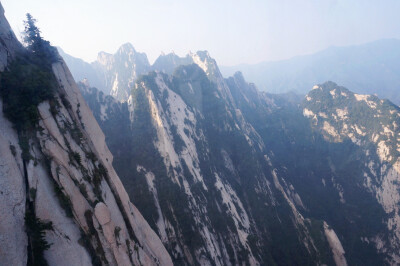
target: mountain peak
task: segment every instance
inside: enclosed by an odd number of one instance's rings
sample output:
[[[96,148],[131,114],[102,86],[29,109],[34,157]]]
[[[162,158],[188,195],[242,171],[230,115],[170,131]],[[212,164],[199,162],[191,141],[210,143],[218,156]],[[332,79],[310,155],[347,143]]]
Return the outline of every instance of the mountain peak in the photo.
[[[115,54],[108,53],[104,51],[99,52],[97,57],[97,61],[101,64],[107,64],[114,56],[115,55],[134,55],[137,53],[135,49],[132,44],[128,42],[120,46]]]
[[[120,47],[117,52],[118,53],[126,53],[124,54],[131,53],[136,53],[136,51],[134,47],[131,43],[128,42],[124,44],[120,46]]]
[[[185,57],[180,57],[173,52],[167,54],[163,53],[157,58],[152,67],[153,70],[156,70],[164,72],[168,74],[172,74],[174,72],[175,68],[181,65],[187,65],[193,63],[193,62],[192,58],[188,55]]]
[[[100,64],[105,65],[106,65],[108,61],[109,61],[111,57],[112,59],[112,54],[102,51],[98,53],[97,60]]]
[[[216,62],[210,55],[208,51],[204,50],[205,51],[197,51],[195,54],[191,53],[189,55],[192,59],[194,63],[195,63],[206,72],[207,75],[214,75],[219,72],[219,70]]]
[[[211,57],[208,51],[206,50],[202,51],[198,51],[194,54],[192,53],[190,54],[192,57],[197,55],[202,61],[205,61],[207,59],[211,59]]]
[[[319,90],[324,94],[328,95],[328,96],[336,98],[337,95],[346,96],[354,94],[351,92],[346,88],[342,86],[340,86],[334,82],[330,81],[328,81],[321,84],[315,85],[312,88],[311,92],[309,92],[309,94],[314,93],[315,90]]]
[[[240,71],[236,71],[238,72],[235,72],[233,76],[234,78],[244,82],[245,80],[242,72]]]
[[[160,60],[164,58],[166,58],[174,60],[181,58],[173,52],[167,54],[166,55],[163,51],[160,56],[156,59],[156,61],[160,59]]]

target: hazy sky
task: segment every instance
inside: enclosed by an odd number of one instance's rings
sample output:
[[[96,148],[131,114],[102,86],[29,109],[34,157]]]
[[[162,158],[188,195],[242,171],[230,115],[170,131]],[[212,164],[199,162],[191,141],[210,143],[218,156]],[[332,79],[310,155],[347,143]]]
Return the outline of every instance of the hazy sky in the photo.
[[[54,45],[61,46],[65,52],[88,61],[94,61],[99,51],[114,53],[122,43],[131,42],[138,52],[146,52],[151,63],[162,51],[166,53],[173,51],[177,54],[183,56],[189,51],[206,50],[222,65],[230,65],[284,59],[303,54],[312,53],[333,45],[343,45],[358,44],[383,38],[400,38],[400,0],[238,0],[71,0],[1,0],[6,12],[6,16],[17,35],[23,30],[22,22],[26,13],[30,12],[37,20],[43,36]]]

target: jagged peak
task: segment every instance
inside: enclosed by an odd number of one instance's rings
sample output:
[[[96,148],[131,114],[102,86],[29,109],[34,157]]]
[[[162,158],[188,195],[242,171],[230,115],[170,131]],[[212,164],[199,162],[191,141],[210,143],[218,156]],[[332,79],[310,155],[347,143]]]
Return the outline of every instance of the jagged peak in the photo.
[[[99,62],[101,64],[105,64],[110,60],[108,59],[112,58],[112,54],[102,51],[100,53],[99,51],[97,58],[97,62]]]
[[[179,60],[185,60],[189,58],[192,58],[192,54],[190,51],[186,56],[182,57],[178,55],[173,51],[169,53],[161,52],[161,53],[157,58],[155,62],[159,61],[160,60],[166,59]]]
[[[183,59],[183,57],[180,57],[173,52],[165,54],[163,51],[157,59],[156,58],[156,63],[159,60],[161,60],[165,58],[168,59]]]
[[[117,53],[121,54],[123,53],[128,54],[126,53],[131,53],[135,54],[136,52],[135,48],[134,47],[131,43],[127,42],[120,46],[120,47],[117,52]]]
[[[137,53],[132,44],[128,42],[120,46],[117,51],[114,55],[110,53],[104,51],[100,51],[98,54],[97,60],[101,62],[103,60],[107,58],[113,57],[116,54],[127,54],[131,52],[132,54],[136,54]]]
[[[196,56],[200,58],[202,60],[200,61],[205,61],[207,59],[212,59],[208,51],[206,50],[202,50],[204,51],[198,51],[194,54],[190,52],[189,54],[191,57],[195,57]]]
[[[115,57],[117,61],[128,62],[140,62],[140,64],[146,68],[150,66],[146,53],[137,52],[131,43],[125,43],[119,48],[117,52],[114,56]]]
[[[316,85],[320,87],[324,90],[329,90],[331,88],[336,88],[340,86],[336,83],[332,81],[327,81],[321,84]]]
[[[241,82],[246,82],[242,72],[240,71],[238,71],[234,73],[233,77],[237,80]]]
[[[209,75],[211,74],[213,76],[217,74],[218,76],[219,74],[219,69],[215,60],[210,55],[208,51],[204,50],[205,51],[197,51],[195,54],[191,53],[189,55],[192,59],[194,63],[198,65]]]
[[[185,56],[187,57],[181,57],[176,54],[173,52],[167,54],[163,53],[156,59],[152,66],[153,70],[158,70],[166,73],[171,74],[174,72],[175,68],[181,65],[187,65],[193,63],[193,59],[188,55]]]

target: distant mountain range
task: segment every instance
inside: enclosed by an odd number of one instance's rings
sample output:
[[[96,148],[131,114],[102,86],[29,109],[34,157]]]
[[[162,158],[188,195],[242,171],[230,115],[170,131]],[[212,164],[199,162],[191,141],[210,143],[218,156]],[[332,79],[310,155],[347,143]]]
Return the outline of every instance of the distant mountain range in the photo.
[[[395,103],[400,105],[400,40],[396,39],[384,39],[361,45],[342,47],[332,47],[317,53],[309,55],[295,57],[287,60],[272,62],[263,62],[258,64],[250,65],[245,64],[229,67],[220,67],[221,71],[224,76],[229,76],[233,74],[237,71],[241,71],[247,80],[254,82],[260,90],[272,93],[281,93],[292,91],[303,94],[307,93],[311,86],[330,80],[338,83],[349,88],[358,93],[376,94],[380,97],[389,99]]]
[[[129,42],[121,46],[114,55],[104,52],[99,52],[96,61],[89,63],[65,53],[61,48],[57,48],[60,54],[68,65],[73,76],[76,81],[86,80],[93,86],[99,89],[107,95],[110,95],[120,101],[126,101],[129,97],[134,84],[139,76],[155,70],[168,74],[172,74],[175,68],[181,65],[187,65],[195,63],[204,64],[208,63],[208,60],[215,60],[209,58],[207,51],[200,51],[186,55],[186,57],[180,57],[173,53],[160,55],[152,66],[150,65],[146,54],[137,52]],[[216,72],[221,75],[216,69],[210,69],[208,74],[212,74]]]

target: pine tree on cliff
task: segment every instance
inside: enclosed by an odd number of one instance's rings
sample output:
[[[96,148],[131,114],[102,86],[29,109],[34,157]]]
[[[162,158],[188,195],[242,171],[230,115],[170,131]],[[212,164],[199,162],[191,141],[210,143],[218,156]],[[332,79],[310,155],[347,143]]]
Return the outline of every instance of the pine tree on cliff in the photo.
[[[36,58],[50,62],[55,62],[58,58],[57,53],[55,48],[50,45],[50,43],[42,38],[41,35],[40,29],[36,26],[37,20],[33,18],[33,16],[29,13],[26,14],[26,19],[24,22],[24,27],[25,27],[23,35],[24,35],[23,41],[27,45],[27,49],[34,54]]]
[[[36,25],[36,20],[28,13],[25,23],[24,41],[26,49],[20,52],[7,68],[0,76],[0,95],[3,99],[3,111],[9,120],[14,123],[15,128],[20,132],[26,132],[35,129],[40,118],[36,107],[42,102],[53,98],[55,89],[57,88],[57,82],[52,69],[52,64],[60,59],[55,48],[50,45],[50,43],[42,38],[39,29]],[[23,153],[29,161],[29,144],[25,153]]]
[[[42,41],[41,34],[40,36],[40,31],[36,25],[37,20],[33,18],[31,14],[29,13],[26,14],[27,19],[28,20],[24,21],[25,31],[24,41],[27,45],[31,47],[32,46],[36,43]]]

